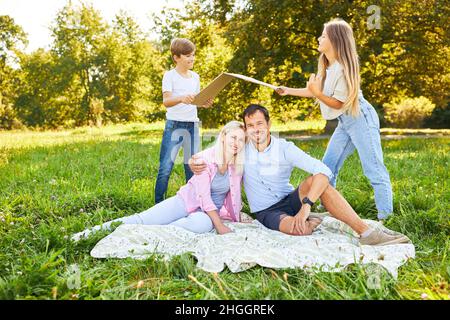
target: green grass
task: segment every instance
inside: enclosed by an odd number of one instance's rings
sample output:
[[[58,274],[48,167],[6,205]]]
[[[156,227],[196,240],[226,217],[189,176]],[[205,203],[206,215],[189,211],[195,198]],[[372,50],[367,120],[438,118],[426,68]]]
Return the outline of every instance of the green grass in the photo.
[[[163,123],[107,126],[101,129],[82,128],[64,131],[28,132],[24,131],[0,132],[0,299],[267,299],[420,299],[424,292],[431,299],[449,299],[450,265],[450,212],[449,169],[450,140],[446,137],[426,139],[411,138],[383,141],[385,160],[393,181],[395,214],[387,223],[387,227],[409,235],[416,247],[416,259],[410,260],[400,268],[397,281],[383,273],[380,289],[370,289],[367,284],[368,270],[356,265],[349,267],[345,272],[312,274],[300,269],[275,270],[258,267],[233,275],[228,269],[219,274],[211,274],[195,268],[196,260],[187,253],[167,261],[154,256],[142,261],[127,259],[94,259],[89,254],[95,243],[108,233],[101,233],[75,244],[68,240],[71,234],[108,220],[141,211],[151,206],[154,200],[154,188]],[[357,155],[352,155],[345,164],[337,186],[362,217],[376,219],[372,187],[364,176]],[[303,150],[321,159],[328,140],[296,141]],[[184,182],[183,165],[178,162],[172,175],[168,193],[172,196]],[[81,283],[77,289],[70,289],[68,269],[75,263],[81,271]],[[295,169],[291,183],[297,186],[307,174]],[[276,124],[276,131],[289,133],[298,128]],[[318,127],[315,122],[309,129],[314,132]],[[309,131],[306,125],[300,130]]]

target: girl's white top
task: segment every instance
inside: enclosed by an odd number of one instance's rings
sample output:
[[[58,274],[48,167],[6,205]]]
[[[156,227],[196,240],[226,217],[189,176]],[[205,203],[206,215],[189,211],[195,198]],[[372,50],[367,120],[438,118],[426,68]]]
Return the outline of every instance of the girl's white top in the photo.
[[[327,96],[332,97],[342,102],[346,101],[348,94],[348,89],[342,66],[338,61],[336,61],[326,69],[326,78],[324,84],[323,90],[323,94]],[[319,101],[322,115],[325,120],[330,120],[334,119],[338,117],[343,113],[343,109],[334,109],[329,107],[323,102]]]

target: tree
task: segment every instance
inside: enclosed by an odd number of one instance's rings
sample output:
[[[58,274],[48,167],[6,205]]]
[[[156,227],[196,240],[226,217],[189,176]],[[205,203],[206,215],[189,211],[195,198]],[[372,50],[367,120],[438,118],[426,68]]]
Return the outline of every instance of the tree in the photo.
[[[51,51],[40,49],[30,54],[22,54],[20,63],[24,80],[21,93],[16,100],[16,109],[25,123],[30,126],[55,127],[70,127],[89,124],[101,125],[105,120],[114,122],[142,120],[161,106],[161,77],[164,70],[161,55],[155,45],[148,40],[135,21],[124,13],[118,14],[111,25],[102,21],[98,12],[91,6],[83,5],[76,7],[69,3],[57,15],[52,29],[54,40]]]
[[[92,110],[93,107],[92,102],[94,98],[100,98],[97,91],[99,75],[99,65],[103,62],[99,60],[99,52],[104,40],[104,35],[107,30],[107,26],[103,21],[99,12],[90,5],[81,4],[79,8],[75,7],[69,2],[64,8],[57,13],[56,24],[52,29],[54,40],[52,51],[57,56],[57,69],[64,77],[64,82],[60,83],[61,93],[71,99],[75,124],[80,126],[97,120]]]
[[[102,94],[105,98],[105,109],[108,117],[114,121],[131,121],[139,119],[146,114],[155,110],[161,103],[161,81],[163,70],[163,66],[160,54],[152,43],[147,40],[145,35],[134,20],[122,12],[114,20],[113,25],[104,42],[100,55],[103,63],[100,68],[101,88]]]
[[[21,60],[21,68],[23,79],[24,79],[21,91],[17,98],[15,105],[18,114],[21,119],[27,126],[48,127],[54,127],[69,119],[61,119],[61,114],[70,114],[70,105],[55,105],[55,101],[60,100],[55,89],[55,85],[58,81],[58,70],[55,65],[55,57],[51,52],[47,52],[43,49],[39,49],[30,54],[23,54],[20,56]]]
[[[197,29],[204,21],[220,30],[219,34],[227,40],[225,45],[233,48],[233,55],[228,64],[228,70],[232,72],[243,73],[265,81],[296,87],[304,87],[310,73],[315,72],[317,68],[317,37],[321,34],[324,23],[334,18],[342,18],[353,26],[361,64],[362,89],[367,99],[381,111],[381,106],[395,97],[403,95],[428,97],[437,105],[446,108],[449,102],[448,90],[450,78],[449,73],[450,68],[449,29],[446,28],[450,7],[442,0],[399,1],[381,0],[376,2],[381,14],[381,28],[368,28],[371,12],[367,10],[374,2],[365,0],[343,1],[286,0],[282,1],[256,0],[239,1],[231,0],[204,0],[190,3],[187,7],[197,10],[187,10],[186,16],[178,13],[178,18],[172,18],[171,26],[161,30],[175,34],[177,30],[188,34],[193,31],[208,33],[208,28]],[[309,100],[287,97],[280,98],[272,92],[261,93],[259,88],[251,84],[241,83],[239,91],[235,91],[233,98],[243,103],[253,99],[264,101],[277,118],[286,115],[302,119],[308,115],[318,115],[318,108]],[[165,33],[161,39],[168,38]],[[177,15],[174,10],[171,15]]]
[[[0,18],[0,128],[11,128],[15,126],[20,126],[20,122],[13,107],[13,104],[17,96],[20,81],[20,73],[17,69],[12,67],[17,63],[17,56],[20,52],[20,47],[26,45],[27,43],[26,35],[22,28],[14,22],[14,19],[6,15],[1,15]]]

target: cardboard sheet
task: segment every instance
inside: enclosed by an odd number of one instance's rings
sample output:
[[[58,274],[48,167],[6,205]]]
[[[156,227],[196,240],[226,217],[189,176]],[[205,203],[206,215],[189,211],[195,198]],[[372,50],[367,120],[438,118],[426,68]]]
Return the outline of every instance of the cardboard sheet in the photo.
[[[198,105],[204,105],[209,98],[215,98],[220,91],[230,82],[235,79],[239,79],[268,87],[275,90],[277,86],[260,81],[250,77],[238,74],[230,73],[222,73],[217,77],[202,90],[197,94],[194,100],[193,104]]]

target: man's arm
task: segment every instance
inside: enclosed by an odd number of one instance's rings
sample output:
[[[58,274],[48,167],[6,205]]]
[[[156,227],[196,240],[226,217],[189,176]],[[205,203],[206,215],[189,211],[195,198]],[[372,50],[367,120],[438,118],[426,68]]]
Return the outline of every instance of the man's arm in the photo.
[[[205,170],[207,166],[206,162],[202,159],[196,154],[194,154],[188,161],[188,165],[192,171],[195,175],[200,175]]]
[[[300,200],[307,196],[312,202],[316,202],[326,189],[329,185],[329,181],[327,176],[323,174],[319,173],[311,177],[311,183],[309,189],[305,195],[300,192],[304,191],[299,188],[299,196]],[[294,222],[292,225],[291,233],[295,230],[300,234],[304,234],[306,230],[306,222],[309,216],[311,209],[311,205],[307,203],[302,203],[301,207],[298,213],[294,217]]]
[[[284,146],[284,154],[287,161],[292,165],[313,175],[316,175],[320,173],[327,177],[329,179],[331,179],[333,175],[330,169],[321,161],[313,157],[306,153],[298,147],[292,142],[286,142],[287,145]]]
[[[292,142],[286,142],[283,146],[285,158],[291,165],[312,174],[312,181],[307,194],[300,194],[301,190],[299,188],[299,196],[300,200],[306,196],[313,202],[317,201],[329,185],[329,179],[333,177],[331,170],[321,161],[312,157],[299,148]],[[291,232],[295,230],[301,234],[305,233],[306,225],[306,221],[309,216],[311,208],[308,204],[302,205],[300,211],[295,215]]]

